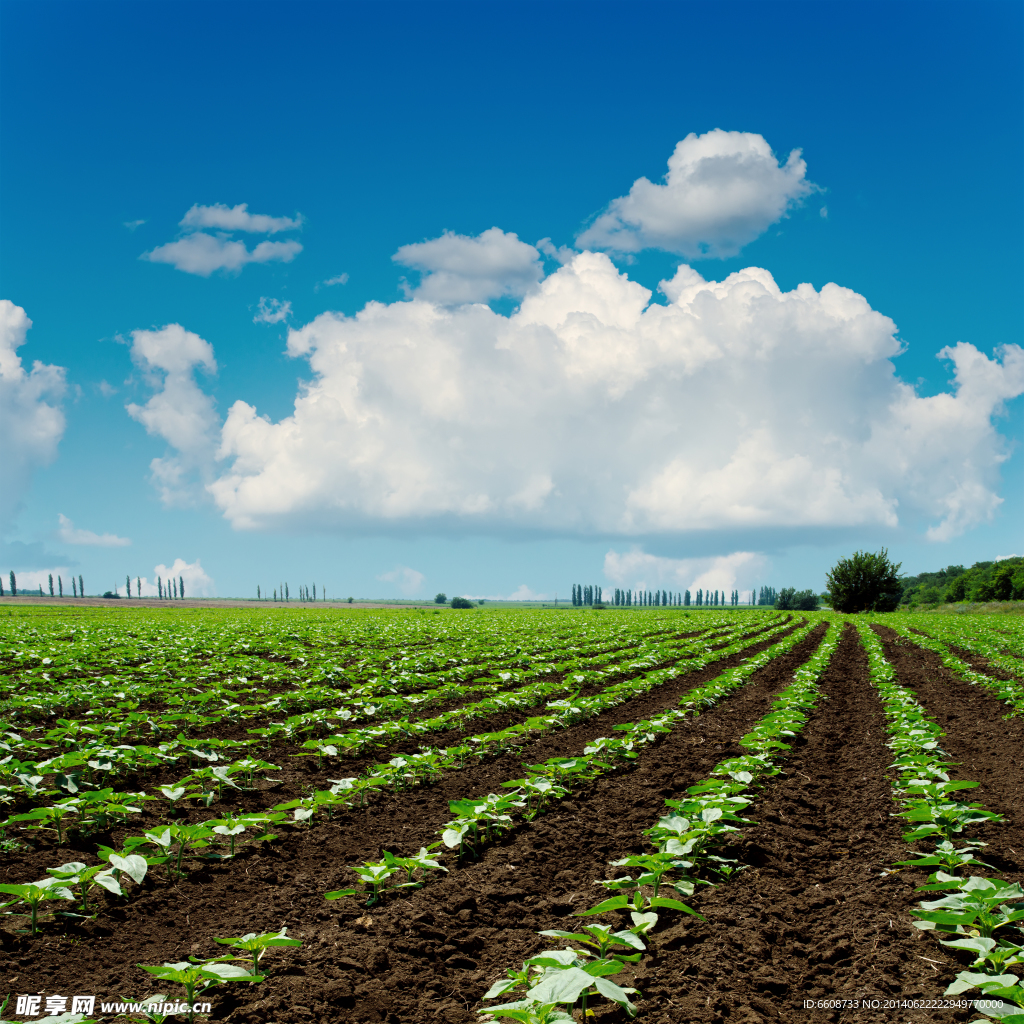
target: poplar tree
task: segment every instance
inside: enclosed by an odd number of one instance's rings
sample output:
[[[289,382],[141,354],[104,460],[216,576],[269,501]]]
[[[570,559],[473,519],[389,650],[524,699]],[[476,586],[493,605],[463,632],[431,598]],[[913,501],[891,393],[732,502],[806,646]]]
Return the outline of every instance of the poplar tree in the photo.
[[[126,594],[128,598],[131,598],[131,586],[130,575],[126,575]]]
[[[53,576],[51,572],[48,577],[49,589],[49,593],[52,598],[54,595],[54,585]]]
[[[259,602],[262,598],[261,597],[260,587],[258,584],[257,589],[257,598]]]
[[[59,595],[61,598],[63,597],[62,578],[59,574],[58,577],[58,583]]]
[[[79,596],[84,598],[84,585],[83,578],[80,573],[78,577]]]
[[[74,576],[72,576],[73,597],[77,597],[77,593],[78,595],[76,580]]]

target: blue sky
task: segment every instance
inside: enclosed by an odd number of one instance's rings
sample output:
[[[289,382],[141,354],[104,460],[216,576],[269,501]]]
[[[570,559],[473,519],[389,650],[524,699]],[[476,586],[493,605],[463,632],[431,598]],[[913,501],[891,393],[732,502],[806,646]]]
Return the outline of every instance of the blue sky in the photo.
[[[910,572],[1024,552],[1021,434],[1022,217],[1022,9],[1019,3],[605,3],[3,3],[0,297],[6,298],[0,559],[29,581],[52,570],[84,574],[89,592],[179,566],[193,591],[229,596],[312,581],[338,596],[567,594],[573,581],[619,586],[820,587],[836,555],[885,544]]]

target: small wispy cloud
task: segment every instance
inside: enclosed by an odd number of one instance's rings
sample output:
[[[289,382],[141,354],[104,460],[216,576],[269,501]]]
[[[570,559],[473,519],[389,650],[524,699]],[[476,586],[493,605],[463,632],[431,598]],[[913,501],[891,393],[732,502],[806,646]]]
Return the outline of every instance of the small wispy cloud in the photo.
[[[259,301],[258,311],[253,318],[253,323],[277,324],[287,319],[291,314],[291,302],[286,300],[269,299],[262,296]]]
[[[346,272],[335,277],[327,279],[323,282],[323,286],[343,285],[347,284],[350,275]]]
[[[304,220],[300,214],[293,218],[249,213],[245,203],[232,207],[220,203],[209,206],[192,205],[178,225],[183,229],[182,237],[141,254],[139,258],[151,262],[170,264],[179,270],[201,276],[208,276],[215,271],[238,272],[248,263],[291,262],[303,249],[298,241],[261,241],[250,251],[245,242],[230,237],[232,232],[271,234],[300,229]],[[214,229],[215,234],[201,229]]]
[[[118,389],[104,379],[99,382],[97,387],[103,397],[108,398],[112,396],[118,392]]]
[[[101,535],[88,530],[76,528],[72,520],[60,513],[58,517],[59,522],[58,535],[63,542],[74,545],[106,547],[116,547],[131,546],[131,540],[108,533]]]
[[[133,232],[139,227],[145,224],[147,220],[141,219],[123,222],[124,226],[131,232]]]
[[[252,214],[248,212],[247,204],[243,203],[230,208],[225,204],[216,204],[209,206],[193,205],[179,224],[186,228],[214,228],[229,231],[242,231],[251,233],[268,234],[301,228],[304,220],[300,213],[294,218],[276,217],[260,214]]]

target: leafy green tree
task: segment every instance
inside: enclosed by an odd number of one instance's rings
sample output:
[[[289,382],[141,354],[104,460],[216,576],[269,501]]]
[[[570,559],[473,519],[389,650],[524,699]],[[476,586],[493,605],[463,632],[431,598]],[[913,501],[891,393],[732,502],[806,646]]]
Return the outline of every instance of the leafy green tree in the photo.
[[[466,609],[474,607],[473,603],[464,597],[457,596],[452,598],[450,604],[453,609]]]
[[[12,596],[17,596],[17,586],[16,575],[12,569],[9,573],[10,588]]]
[[[442,592],[438,592],[434,598],[435,604],[441,605],[446,604],[448,600],[446,594]]]
[[[882,548],[878,553],[858,551],[848,558],[840,559],[827,575],[827,585],[832,597],[832,605],[835,610],[844,613],[866,611],[882,612],[895,610],[898,606],[902,595],[902,582],[899,576],[900,563],[893,563],[889,560],[886,548]]]
[[[818,606],[818,597],[810,590],[796,591],[794,587],[780,589],[775,604],[776,608],[782,610],[815,610]]]
[[[84,598],[84,585],[83,578],[81,574],[79,574],[78,579],[78,584],[79,596]]]

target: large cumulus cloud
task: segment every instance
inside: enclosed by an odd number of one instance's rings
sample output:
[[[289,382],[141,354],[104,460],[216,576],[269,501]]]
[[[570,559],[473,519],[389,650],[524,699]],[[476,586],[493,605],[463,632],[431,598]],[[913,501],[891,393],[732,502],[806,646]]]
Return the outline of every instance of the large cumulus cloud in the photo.
[[[307,361],[312,374],[297,395],[293,414],[275,423],[245,401],[234,402],[220,431],[219,470],[207,487],[223,514],[239,529],[308,521],[338,528],[383,523],[438,529],[499,529],[633,536],[717,529],[909,525],[947,538],[988,517],[998,505],[998,467],[1006,452],[992,421],[1005,400],[1024,391],[1024,351],[1013,345],[991,358],[966,343],[942,351],[956,373],[950,391],[923,398],[895,375],[896,325],[858,294],[835,284],[781,291],[768,271],[752,267],[711,283],[685,265],[661,287],[668,304],[660,304],[600,253],[582,252],[541,282],[509,317],[476,303],[452,307],[418,299],[390,304],[370,303],[354,317],[327,312],[288,336],[288,354]]]
[[[25,368],[16,350],[26,341],[27,333],[32,324],[24,309],[9,300],[0,300],[0,454],[0,533],[10,526],[27,492],[33,471],[53,459],[66,425],[61,403],[66,389],[64,368],[35,360],[30,370]]]

